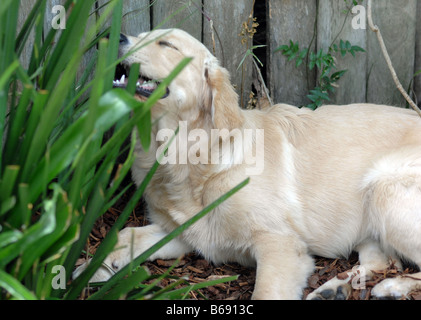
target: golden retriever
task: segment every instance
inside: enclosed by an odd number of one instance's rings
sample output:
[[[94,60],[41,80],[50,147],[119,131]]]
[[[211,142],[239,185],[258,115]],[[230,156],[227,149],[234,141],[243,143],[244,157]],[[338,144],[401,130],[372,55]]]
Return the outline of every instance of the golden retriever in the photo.
[[[136,48],[136,52],[125,59],[124,64],[140,63],[140,75],[136,95],[138,99],[145,100],[156,87],[159,80],[165,78],[184,57],[194,58],[169,86],[165,95],[153,108],[152,117],[155,122],[150,150],[146,153],[138,143],[136,151],[136,160],[132,170],[134,182],[140,184],[172,132],[182,125],[189,134],[179,138],[168,152],[166,161],[160,166],[146,190],[146,198],[151,225],[120,231],[118,247],[105,261],[114,271],[129,263],[132,251],[135,257],[250,175],[250,183],[179,236],[149,258],[172,259],[194,250],[216,264],[232,261],[257,268],[253,299],[300,299],[308,277],[314,269],[313,255],[331,258],[346,257],[353,251],[359,252],[360,268],[347,272],[347,277],[334,278],[309,295],[308,299],[339,299],[348,297],[355,277],[369,279],[373,270],[385,269],[393,259],[398,266],[402,257],[421,267],[421,119],[414,111],[382,105],[358,104],[343,106],[329,105],[313,110],[280,104],[261,110],[244,110],[239,107],[237,94],[230,82],[228,73],[202,43],[182,30],[170,29],[143,33],[136,37],[120,35],[120,55]],[[412,276],[384,280],[373,288],[372,295],[398,297],[421,287],[421,272]],[[113,273],[102,267],[93,277],[94,281],[108,279]],[[242,139],[238,148],[229,144],[238,137]],[[115,81],[115,86],[125,87],[125,78]],[[230,133],[213,135],[216,129]],[[79,274],[86,266],[81,266],[74,274]],[[212,158],[215,149],[221,153]]]

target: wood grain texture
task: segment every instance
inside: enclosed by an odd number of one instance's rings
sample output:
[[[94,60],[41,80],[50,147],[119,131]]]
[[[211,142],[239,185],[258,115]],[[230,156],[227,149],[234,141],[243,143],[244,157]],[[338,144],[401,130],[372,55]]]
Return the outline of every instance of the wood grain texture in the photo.
[[[152,11],[153,9],[152,18],[152,28],[179,28],[184,30],[189,33],[197,39],[202,41],[202,14],[199,9],[201,6],[201,1],[195,0],[190,1],[180,0],[174,0],[170,1],[164,0],[157,0],[153,2]]]
[[[416,0],[384,0],[380,1],[373,1],[373,22],[379,27],[392,62],[402,86],[406,91],[414,74],[415,48],[415,34],[417,18],[416,15]],[[396,87],[381,51],[376,35],[370,31],[367,38],[368,62],[367,67],[368,71],[367,96],[367,102],[388,104],[399,106],[405,106],[406,102]]]
[[[300,45],[300,48],[309,47],[313,37],[315,29],[316,13],[316,1],[300,0],[293,1],[287,0],[269,0],[267,17],[268,27],[268,58],[267,71],[270,91],[274,103],[286,103],[298,106],[309,104],[310,100],[306,96],[310,89],[314,88],[315,82],[315,72],[306,70],[305,63],[298,68],[295,67],[295,62],[288,62],[286,57],[279,52],[273,51],[280,46],[285,44],[289,45],[290,40]],[[316,40],[312,42],[311,50],[315,49]]]
[[[122,32],[128,35],[135,36],[143,32],[150,30],[151,26],[150,11],[150,7],[149,0],[125,0],[123,7]]]
[[[18,24],[18,29],[16,34],[19,34],[24,23],[31,11],[33,6],[36,2],[36,0],[27,0],[25,1],[20,3],[19,11]],[[20,57],[20,61],[25,69],[28,68],[30,59],[32,54],[32,50],[34,41],[34,32],[32,31],[23,49],[22,53]]]
[[[253,11],[253,0],[228,1],[222,0],[204,1],[204,10],[207,16],[212,20],[215,31],[214,35],[215,43],[213,43],[210,22],[205,18],[203,25],[203,42],[216,56],[224,67],[230,72],[233,85],[235,86],[236,90],[240,97],[239,100],[241,105],[245,107],[249,99],[249,95],[251,90],[252,76],[252,57],[248,56],[245,60],[242,66],[238,68],[247,51],[252,45],[242,44],[240,34],[242,30],[242,23],[248,21]],[[215,46],[215,52],[212,51]]]
[[[416,16],[418,17],[417,21],[416,38],[416,42],[415,63],[415,71],[421,71],[421,18],[420,20],[421,14],[421,1],[417,1],[417,14]],[[414,88],[417,99],[418,105],[421,105],[421,74],[417,76],[416,75],[415,81]]]
[[[349,10],[344,1],[328,0],[320,0],[319,3],[317,49],[323,49],[325,53],[328,52],[328,48],[334,43],[339,46],[339,40],[348,41],[352,44],[366,49],[367,35],[367,29],[353,29],[352,22],[353,17],[352,13],[345,14],[344,12]],[[335,93],[331,94],[331,99],[330,103],[339,104],[360,103],[366,101],[366,82],[367,84],[366,61],[367,57],[366,53],[357,52],[355,57],[348,53],[343,58],[340,53],[335,53],[337,70],[332,71],[332,73],[341,70],[347,70],[346,74],[336,83],[339,87],[335,89]]]
[[[274,102],[283,102],[299,106],[310,103],[306,96],[315,83],[316,74],[305,70],[303,65],[297,69],[294,63],[286,61],[280,52],[273,53],[273,50],[283,44],[288,44],[290,39],[304,47],[309,45],[313,36],[316,24],[317,37],[313,42],[313,49],[327,48],[344,25],[344,27],[337,40],[343,39],[367,49],[366,54],[357,54],[356,58],[349,56],[344,59],[338,57],[338,69],[348,69],[331,101],[339,104],[364,101],[404,106],[405,102],[396,88],[379,47],[375,34],[368,30],[353,30],[351,24],[352,16],[348,16],[348,21],[344,24],[344,1],[326,0],[266,0],[267,8],[265,20],[267,31],[267,60],[264,68],[267,74],[266,84],[269,88]],[[233,83],[240,95],[243,106],[247,104],[252,80],[252,65],[251,57],[247,58],[242,68],[237,69],[247,50],[254,44],[250,41],[245,45],[241,44],[241,34],[242,23],[248,20],[253,10],[254,0],[227,1],[223,0],[124,0],[122,32],[132,35],[158,27],[164,28],[175,27],[185,30],[204,43],[212,52],[215,44],[215,54],[230,73]],[[421,101],[421,76],[413,78],[414,73],[421,68],[421,0],[375,0],[373,4],[373,20],[380,28],[393,63],[404,88],[408,88],[412,79],[419,104]],[[66,0],[48,0],[44,28],[46,34],[51,28],[51,22],[54,16],[50,9],[57,4],[64,4]],[[36,0],[21,0],[19,23],[22,24]],[[21,56],[22,63],[26,68],[32,52],[32,38],[30,37]],[[212,19],[216,31],[214,44],[208,18]],[[88,64],[93,55],[87,54],[82,63],[81,70]],[[100,6],[110,0],[98,0],[96,5]],[[94,14],[90,23],[94,23],[96,18]]]

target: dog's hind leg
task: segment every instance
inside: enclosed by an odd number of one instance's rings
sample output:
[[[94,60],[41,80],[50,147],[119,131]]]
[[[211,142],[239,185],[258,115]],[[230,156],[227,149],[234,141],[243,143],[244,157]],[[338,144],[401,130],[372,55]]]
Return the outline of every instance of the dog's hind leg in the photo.
[[[306,300],[345,300],[350,296],[352,288],[357,289],[365,289],[365,282],[371,279],[373,275],[372,271],[377,270],[383,270],[387,268],[391,262],[399,266],[399,262],[394,260],[390,261],[389,257],[386,256],[381,249],[378,242],[368,240],[365,241],[355,248],[359,255],[360,265],[353,268],[353,269],[333,278],[325,283],[307,296]]]
[[[367,196],[369,226],[374,236],[378,238],[386,250],[393,251],[421,267],[421,153],[418,149],[410,154],[408,148],[384,158],[370,174],[370,181]],[[408,277],[401,277],[385,280],[373,288],[372,292],[373,296],[398,298],[405,296],[412,290],[421,288],[421,273]]]

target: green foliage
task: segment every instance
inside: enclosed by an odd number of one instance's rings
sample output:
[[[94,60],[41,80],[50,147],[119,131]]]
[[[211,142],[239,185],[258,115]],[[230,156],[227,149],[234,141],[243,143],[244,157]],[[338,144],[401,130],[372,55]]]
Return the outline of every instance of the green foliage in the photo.
[[[337,82],[343,77],[347,70],[341,70],[333,72],[336,68],[336,59],[335,54],[339,53],[342,58],[348,53],[355,57],[357,52],[366,52],[362,47],[352,45],[349,41],[340,40],[338,45],[335,43],[331,45],[326,53],[322,49],[316,52],[309,51],[309,48],[300,49],[299,43],[294,43],[291,39],[289,45],[283,45],[274,50],[275,52],[280,51],[287,59],[289,62],[295,60],[295,67],[300,67],[303,63],[309,61],[306,64],[309,70],[317,68],[319,76],[318,77],[317,86],[308,93],[307,97],[312,101],[306,107],[314,110],[323,104],[324,101],[330,101],[329,94],[335,92],[335,83]]]
[[[129,202],[113,228],[100,246],[91,264],[76,281],[68,282],[77,260],[81,254],[95,221],[130,187],[123,184],[133,162],[136,137],[132,132],[137,127],[142,144],[147,148],[150,142],[150,110],[165,91],[166,87],[191,60],[184,59],[146,102],[138,102],[133,96],[135,86],[129,84],[127,90],[111,89],[116,65],[122,60],[117,58],[123,4],[123,0],[111,0],[103,7],[100,19],[92,25],[87,22],[95,13],[95,0],[74,1],[67,0],[64,5],[68,14],[65,31],[52,29],[44,34],[45,16],[47,0],[37,0],[17,35],[20,1],[3,1],[0,10],[0,141],[2,145],[0,160],[0,299],[76,299],[105,258],[113,249],[117,239],[117,234],[140,198],[158,165],[158,161]],[[151,293],[156,298],[188,296],[191,285],[183,289],[148,287],[142,283],[153,278],[140,266],[135,271],[127,266],[106,283],[101,285],[94,298],[117,298],[128,297],[140,299]],[[136,267],[151,254],[244,185],[246,181],[219,199],[134,261],[131,265]],[[54,267],[58,265],[64,267],[66,289],[53,289]],[[21,66],[20,57],[32,31],[34,36],[28,68]],[[82,59],[87,51],[95,51],[84,73],[79,72]],[[127,160],[116,169],[118,156],[128,150]],[[115,134],[107,141],[103,141],[103,134],[113,126]],[[105,32],[104,22],[111,17],[111,27]],[[131,144],[127,147],[123,142],[131,135]],[[104,33],[109,33],[109,39],[103,39]],[[178,283],[186,283],[182,278]]]
[[[314,110],[323,104],[324,101],[330,101],[329,95],[335,92],[336,83],[343,77],[347,70],[339,70],[334,72],[337,68],[337,59],[351,53],[354,58],[358,52],[366,52],[363,48],[353,45],[348,41],[340,40],[338,44],[336,41],[340,33],[340,31],[325,53],[323,49],[316,52],[310,51],[309,48],[300,48],[299,43],[294,43],[291,39],[288,46],[287,44],[279,46],[274,52],[280,51],[290,61],[295,60],[295,65],[298,69],[304,62],[307,70],[312,70],[316,67],[318,76],[315,88],[309,90],[307,97],[312,101],[306,107]],[[343,12],[346,16],[341,31],[345,24],[353,6],[360,4],[363,0],[344,0],[346,8]],[[315,34],[312,41],[313,42]]]
[[[344,2],[347,6],[351,5],[355,6],[362,2],[364,0],[344,0]]]
[[[248,56],[252,56],[253,60],[254,58],[263,68],[263,64],[258,57],[254,54],[253,50],[257,48],[265,47],[265,45],[257,45],[252,47],[248,49],[247,50],[245,54],[240,62],[238,68],[237,66],[237,71],[239,70]]]

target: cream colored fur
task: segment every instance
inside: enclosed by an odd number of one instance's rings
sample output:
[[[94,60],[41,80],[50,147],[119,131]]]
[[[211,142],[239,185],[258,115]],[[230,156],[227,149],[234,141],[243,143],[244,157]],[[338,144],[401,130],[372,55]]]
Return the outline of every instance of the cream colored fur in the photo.
[[[324,106],[314,111],[283,104],[262,110],[243,110],[239,108],[237,96],[230,82],[228,73],[201,43],[186,33],[177,29],[155,31],[128,38],[129,42],[121,45],[121,55],[136,47],[137,51],[125,60],[126,64],[139,63],[141,73],[153,79],[165,78],[184,57],[194,58],[169,87],[170,95],[156,104],[153,109],[153,119],[158,121],[153,130],[152,146],[146,154],[138,144],[136,151],[136,161],[132,169],[134,181],[139,185],[156,159],[156,150],[164,143],[155,140],[158,130],[165,128],[175,130],[181,121],[186,121],[190,129],[201,128],[208,132],[212,129],[264,129],[264,171],[252,177],[248,185],[183,233],[179,239],[170,243],[150,258],[175,258],[193,249],[215,263],[233,261],[258,267],[253,299],[300,299],[308,277],[314,268],[312,255],[334,258],[348,256],[353,249],[360,253],[360,264],[369,270],[386,267],[390,257],[396,259],[401,255],[421,267],[421,120],[415,112],[383,105],[359,104],[344,106]],[[246,178],[245,169],[254,164],[208,165],[186,163],[160,166],[147,189],[145,197],[148,204],[151,226],[123,230],[120,234],[118,247],[126,247],[111,254],[105,261],[117,270],[130,261],[130,244],[134,238],[134,254],[137,255]],[[348,284],[336,278],[309,296],[316,299],[326,288],[336,290],[339,286]],[[373,290],[378,296],[395,294],[393,281],[386,289]],[[100,269],[92,280],[106,280],[111,274],[105,269]],[[420,283],[403,279],[407,287],[396,295],[405,294]],[[84,265],[75,274],[84,270]]]

